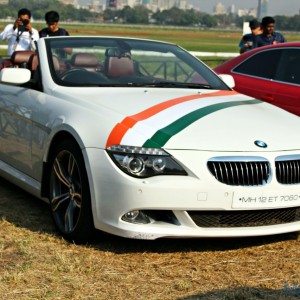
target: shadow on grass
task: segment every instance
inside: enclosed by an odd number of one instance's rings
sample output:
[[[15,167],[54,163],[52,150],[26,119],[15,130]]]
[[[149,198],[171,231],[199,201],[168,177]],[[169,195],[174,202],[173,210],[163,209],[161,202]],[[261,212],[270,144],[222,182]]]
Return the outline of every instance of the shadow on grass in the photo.
[[[116,253],[130,253],[139,252],[162,253],[174,252],[203,251],[220,251],[243,248],[273,243],[280,241],[293,239],[296,235],[292,234],[277,235],[261,237],[241,238],[216,238],[210,239],[206,238],[190,239],[160,239],[152,241],[144,240],[127,239],[107,234],[97,231],[94,238],[87,246],[104,251],[110,251]],[[12,223],[16,226],[25,228],[35,232],[39,232],[56,235],[60,238],[59,234],[54,227],[49,208],[47,204],[5,180],[0,177],[0,219],[4,219]]]
[[[234,289],[217,290],[182,298],[178,298],[177,300],[254,300],[258,299],[277,300],[291,300],[300,298],[300,286],[294,286],[290,285],[290,286],[286,285],[280,290],[275,290],[263,288],[247,287],[239,287]]]
[[[55,233],[55,228],[52,222],[50,211],[48,205],[44,202],[28,193],[23,190],[0,177],[0,219],[4,219],[12,223],[16,226],[26,228],[32,231],[35,231],[49,233]]]

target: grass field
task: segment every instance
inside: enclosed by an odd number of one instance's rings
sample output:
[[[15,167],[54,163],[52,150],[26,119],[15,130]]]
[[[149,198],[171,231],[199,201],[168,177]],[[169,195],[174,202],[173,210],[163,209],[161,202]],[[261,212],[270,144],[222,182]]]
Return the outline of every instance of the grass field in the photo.
[[[125,239],[99,233],[89,245],[77,245],[66,242],[55,231],[47,205],[4,180],[0,178],[0,299],[11,300],[51,299],[156,300],[251,300],[259,299],[270,300],[295,300],[300,298],[300,242],[296,240],[294,234],[240,239],[202,239],[142,241]],[[235,52],[240,32],[207,31],[160,28],[83,25],[63,25],[73,35],[122,35],[170,41],[194,51],[224,51]],[[300,34],[285,34],[289,40],[300,40]],[[42,25],[38,24],[39,30]]]
[[[71,35],[111,35],[126,36],[159,40],[161,40],[177,44],[185,48],[190,51],[219,52],[238,52],[237,46],[241,36],[241,31],[200,30],[200,29],[165,27],[134,26],[118,25],[114,25],[92,24],[94,25],[86,24],[70,25],[64,24],[63,26],[69,31]],[[296,33],[284,33],[288,41],[293,41],[300,40],[300,32]],[[38,24],[38,29],[43,24]]]
[[[61,26],[67,29],[71,35],[110,35],[134,37],[159,40],[175,43],[190,51],[211,52],[238,52],[238,43],[241,37],[241,30],[237,31],[205,30],[199,29],[167,27],[139,26],[118,25],[90,24],[61,24]],[[283,32],[288,41],[300,41],[300,33],[291,33]],[[202,58],[202,60],[207,61],[209,65],[213,66],[217,63],[226,59],[224,58]],[[36,23],[34,27],[39,30],[44,27],[44,23]],[[5,23],[0,23],[0,29],[4,28]],[[2,51],[0,54],[4,55],[6,51]]]
[[[240,32],[207,31],[196,29],[189,29],[169,27],[159,27],[137,26],[114,25],[92,24],[62,24],[61,26],[67,29],[71,35],[105,35],[125,36],[159,40],[171,42],[179,45],[191,51],[228,52],[233,52],[237,51],[237,44],[241,34]],[[39,30],[45,25],[41,23],[37,23],[34,27]],[[4,28],[5,24],[0,22],[0,28]]]

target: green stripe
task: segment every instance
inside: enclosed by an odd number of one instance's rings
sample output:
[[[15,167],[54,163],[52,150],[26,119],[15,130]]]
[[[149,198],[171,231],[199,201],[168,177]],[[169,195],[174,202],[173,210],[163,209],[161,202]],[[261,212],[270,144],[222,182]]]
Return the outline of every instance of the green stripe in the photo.
[[[149,147],[147,148],[153,147],[157,148],[158,147],[163,147],[171,137],[178,133],[196,121],[210,114],[223,109],[236,106],[254,104],[261,103],[261,101],[255,100],[245,101],[233,101],[222,103],[212,105],[198,109],[182,117],[165,127],[160,129],[149,139],[143,144],[143,147]]]

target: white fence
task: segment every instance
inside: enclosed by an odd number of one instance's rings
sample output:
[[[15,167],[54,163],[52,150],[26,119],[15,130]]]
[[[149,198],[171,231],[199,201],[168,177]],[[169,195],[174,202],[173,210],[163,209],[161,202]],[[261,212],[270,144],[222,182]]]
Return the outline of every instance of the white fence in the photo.
[[[206,52],[190,51],[191,54],[198,57],[228,57],[228,58],[237,56],[239,55],[238,53],[220,52]],[[7,49],[7,45],[0,45],[0,49]]]

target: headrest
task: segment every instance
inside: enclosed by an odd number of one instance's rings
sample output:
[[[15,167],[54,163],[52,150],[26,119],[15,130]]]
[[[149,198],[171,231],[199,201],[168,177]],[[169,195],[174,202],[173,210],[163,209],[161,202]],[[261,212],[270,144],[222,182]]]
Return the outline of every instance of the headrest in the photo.
[[[11,62],[15,65],[19,65],[23,63],[28,63],[30,56],[36,53],[33,51],[15,51],[11,56]]]
[[[107,48],[105,52],[105,56],[108,57],[131,57],[130,51],[129,50],[125,50],[118,48],[114,47],[116,48]]]
[[[71,63],[73,66],[82,67],[94,67],[100,64],[97,58],[94,54],[86,53],[77,53],[73,55],[71,59]]]
[[[0,70],[4,68],[12,67],[13,66],[11,60],[9,59],[5,59],[1,61],[0,66]]]
[[[54,55],[53,54],[52,59],[54,70],[57,71],[55,72],[60,71],[60,62],[58,57]]]
[[[127,57],[120,57],[122,58],[116,57],[108,57],[106,63],[106,75],[109,77],[114,77],[129,76],[134,74],[134,64],[131,58]]]
[[[35,71],[37,69],[39,62],[38,55],[35,53],[31,55],[28,61],[27,68],[32,71]]]

